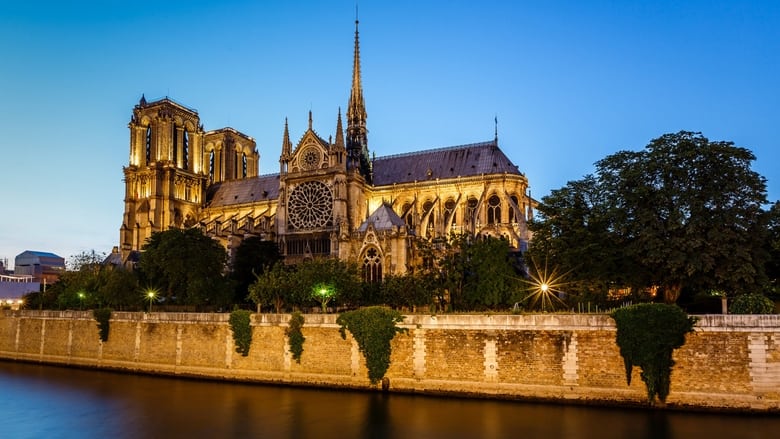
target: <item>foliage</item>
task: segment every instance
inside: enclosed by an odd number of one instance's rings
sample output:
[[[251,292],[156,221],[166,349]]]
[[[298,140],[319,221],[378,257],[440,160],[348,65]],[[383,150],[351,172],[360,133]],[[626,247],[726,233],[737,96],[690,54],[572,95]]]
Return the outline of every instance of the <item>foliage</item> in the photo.
[[[292,357],[296,362],[300,364],[303,348],[303,343],[305,342],[305,338],[302,333],[302,328],[304,324],[304,316],[299,312],[292,312],[286,333],[288,337]]]
[[[504,239],[489,237],[480,237],[474,238],[467,234],[453,234],[450,239],[429,245],[422,242],[421,253],[431,261],[423,272],[434,280],[441,301],[448,294],[451,309],[456,310],[495,308],[508,306],[512,296],[519,286],[520,275],[516,269],[517,265],[510,254],[508,242]]]
[[[340,325],[340,333],[343,339],[347,339],[345,330],[349,330],[356,341],[365,359],[368,372],[368,377],[371,383],[375,384],[383,378],[390,364],[391,348],[390,344],[396,333],[409,331],[405,328],[399,328],[396,324],[402,322],[404,317],[398,312],[388,308],[375,306],[360,309],[343,313],[339,315],[336,322]]]
[[[170,304],[228,306],[231,302],[230,286],[223,275],[227,259],[226,251],[218,242],[207,236],[198,228],[182,229],[172,228],[166,231],[153,233],[144,246],[139,264],[142,276],[142,284],[159,287],[162,300]]]
[[[235,290],[234,297],[234,302],[237,303],[247,300],[247,294],[249,286],[255,282],[258,275],[262,275],[264,273],[278,262],[283,260],[275,241],[265,241],[259,237],[249,237],[241,241],[236,250],[232,263],[230,276],[233,281]]]
[[[249,286],[249,294],[248,298],[261,307],[264,305],[273,305],[276,313],[281,313],[286,302],[297,303],[295,299],[296,289],[296,283],[291,272],[283,262],[276,262],[271,268],[256,276],[255,282]]]
[[[355,263],[328,258],[317,258],[299,263],[295,269],[295,278],[297,285],[297,290],[303,293],[306,300],[301,305],[314,301],[321,302],[317,297],[321,297],[321,292],[324,287],[330,296],[329,300],[344,306],[355,305],[360,301],[362,289],[358,268]]]
[[[93,249],[89,251],[83,251],[75,255],[71,255],[66,262],[67,269],[71,271],[82,271],[89,270],[98,271],[106,257],[106,253],[98,253]]]
[[[762,294],[758,293],[741,294],[733,299],[729,307],[729,313],[734,314],[772,314],[774,311],[774,302]]]
[[[767,226],[769,235],[766,241],[766,250],[769,256],[766,266],[766,271],[769,281],[769,287],[772,295],[776,296],[780,295],[780,201],[776,201],[766,213],[767,219]]]
[[[596,162],[596,174],[574,182],[544,198],[537,209],[537,220],[530,225],[534,235],[530,251],[536,259],[549,258],[550,263],[570,272],[574,280],[594,288],[608,289],[610,285],[629,286],[638,291],[657,285],[668,303],[674,302],[684,287],[699,291],[718,289],[737,293],[760,290],[764,281],[766,218],[761,206],[766,203],[765,179],[751,169],[750,164],[755,158],[751,152],[730,142],[711,142],[698,133],[681,132],[654,139],[643,151],[621,151]]]
[[[236,309],[230,313],[229,322],[235,343],[235,350],[243,356],[248,356],[252,340],[251,319],[251,312],[247,310]]]
[[[641,370],[641,377],[647,388],[649,404],[653,404],[656,396],[664,403],[670,391],[670,380],[671,370],[674,364],[672,357],[673,350],[682,346],[685,342],[685,334],[692,332],[696,319],[687,315],[676,305],[649,303],[643,303],[616,310],[611,315],[616,322],[617,330],[616,340],[625,363],[627,383],[630,385],[633,366],[639,366]]]
[[[361,301],[362,285],[356,264],[335,259],[325,258],[316,258],[311,260],[304,261],[293,267],[287,267],[280,261],[256,279],[254,284],[249,287],[249,298],[260,306],[273,304],[278,314],[285,305],[301,307],[312,306],[317,302],[324,307],[331,301],[341,305],[356,305]],[[327,293],[322,295],[323,290]]]
[[[93,315],[97,323],[100,339],[103,343],[108,341],[110,325],[110,320],[112,312],[112,308],[100,308],[93,310]]]
[[[380,297],[377,303],[383,303],[393,308],[402,308],[413,309],[417,307],[430,305],[433,299],[434,283],[430,276],[426,276],[420,273],[407,273],[402,275],[389,275],[385,276],[380,287]]]

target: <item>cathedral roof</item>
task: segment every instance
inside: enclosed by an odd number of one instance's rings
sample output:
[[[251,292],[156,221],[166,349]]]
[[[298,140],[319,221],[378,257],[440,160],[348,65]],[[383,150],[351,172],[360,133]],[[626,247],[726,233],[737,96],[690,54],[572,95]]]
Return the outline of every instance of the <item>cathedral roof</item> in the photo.
[[[498,174],[502,173],[521,174],[517,166],[512,163],[494,141],[485,142],[388,156],[374,158],[373,163],[373,181],[375,185],[385,185],[430,180],[438,178],[449,178],[473,176],[484,174]]]
[[[367,230],[369,223],[373,223],[375,230],[390,230],[396,227],[400,227],[405,226],[405,222],[397,215],[389,205],[383,203],[380,207],[375,210],[360,226],[358,229],[359,232],[363,232]]]
[[[278,198],[279,186],[279,174],[270,174],[247,179],[234,180],[217,183],[209,187],[206,198],[206,203],[208,207],[217,207],[256,202],[267,200],[274,200]]]

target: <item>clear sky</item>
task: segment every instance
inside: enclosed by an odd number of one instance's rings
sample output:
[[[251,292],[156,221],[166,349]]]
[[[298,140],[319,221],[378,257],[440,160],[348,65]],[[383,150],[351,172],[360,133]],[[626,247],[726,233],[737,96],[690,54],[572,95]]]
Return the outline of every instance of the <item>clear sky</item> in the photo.
[[[712,140],[729,140],[756,153],[754,169],[767,178],[770,202],[780,198],[780,1],[669,0],[645,1],[459,1],[372,0],[359,3],[362,74],[368,117],[369,147],[377,156],[491,140],[498,119],[499,144],[528,177],[535,199],[593,171],[593,162],[619,150],[643,148],[651,139],[680,130],[699,131]],[[122,167],[128,163],[130,114],[143,93],[149,101],[166,96],[198,111],[206,131],[229,126],[254,137],[261,155],[261,174],[277,172],[285,116],[294,142],[303,134],[312,110],[315,130],[324,138],[334,134],[338,107],[345,108],[349,96],[354,38],[355,1],[169,1],[145,3],[109,0],[56,2],[0,0],[0,257],[10,260],[25,250],[51,251],[67,258],[83,251],[109,252],[119,239],[124,191]]]

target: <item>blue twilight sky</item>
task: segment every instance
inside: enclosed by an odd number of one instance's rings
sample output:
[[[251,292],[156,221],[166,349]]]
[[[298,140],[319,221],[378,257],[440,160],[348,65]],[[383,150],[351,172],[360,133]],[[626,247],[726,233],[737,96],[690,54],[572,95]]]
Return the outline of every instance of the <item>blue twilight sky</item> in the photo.
[[[647,1],[452,1],[361,1],[359,6],[362,76],[368,114],[369,148],[379,156],[493,139],[496,116],[501,147],[528,177],[535,199],[593,171],[593,162],[622,149],[642,149],[653,137],[682,130],[699,131],[712,140],[730,140],[755,152],[754,168],[768,179],[769,200],[780,199],[780,131],[780,1],[669,0]],[[26,249],[50,251],[67,258],[82,251],[108,252],[118,243],[124,192],[122,168],[128,161],[130,111],[144,93],[149,100],[167,96],[198,111],[206,130],[230,126],[257,139],[262,174],[277,172],[285,116],[289,118],[291,135],[296,141],[306,129],[309,109],[313,112],[315,130],[325,139],[334,133],[338,108],[347,104],[351,77],[355,11],[355,0],[309,1],[170,0],[162,2],[90,1],[53,2],[0,0],[0,258],[12,259]]]

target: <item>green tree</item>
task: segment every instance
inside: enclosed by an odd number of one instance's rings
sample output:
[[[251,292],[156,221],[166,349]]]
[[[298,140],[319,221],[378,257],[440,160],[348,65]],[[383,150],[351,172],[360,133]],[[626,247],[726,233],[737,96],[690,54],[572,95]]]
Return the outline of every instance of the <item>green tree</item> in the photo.
[[[299,304],[300,302],[296,296],[298,287],[290,268],[286,266],[283,262],[277,262],[271,268],[256,276],[255,282],[249,286],[249,299],[260,307],[267,305],[272,305],[276,313],[281,313],[286,303]]]
[[[250,237],[243,240],[236,250],[232,263],[230,276],[234,283],[235,290],[234,299],[236,303],[243,302],[249,299],[247,295],[249,286],[257,280],[257,276],[261,275],[277,263],[283,259],[275,241],[265,241],[258,237]]]
[[[305,298],[309,301],[302,300],[301,305],[312,304],[321,302],[316,299],[323,289],[327,290],[327,294],[332,296],[329,300],[337,304],[350,306],[356,306],[361,298],[362,287],[358,269],[355,263],[329,258],[315,258],[298,264],[295,268],[294,280],[296,284],[295,289],[304,295],[300,299]]]
[[[766,228],[762,205],[766,203],[765,179],[751,169],[750,164],[755,158],[751,152],[730,142],[712,142],[698,133],[680,132],[655,139],[642,151],[620,151],[596,163],[596,174],[543,198],[538,217],[532,227],[535,235],[531,253],[538,258],[544,254],[576,275],[577,280],[608,283],[617,282],[640,289],[658,285],[666,302],[675,302],[683,288],[701,291],[716,289],[732,293],[756,290],[765,282],[764,272]]]
[[[489,237],[472,237],[466,234],[454,234],[445,242],[438,243],[436,247],[426,247],[425,251],[429,253],[433,261],[424,272],[433,279],[440,290],[447,291],[452,310],[461,309],[495,308],[508,305],[512,297],[518,290],[520,277],[515,268],[508,242],[504,239]]]
[[[167,303],[201,306],[206,305],[225,307],[231,302],[231,293],[230,286],[223,274],[226,266],[227,256],[226,252],[220,244],[204,234],[198,228],[182,229],[173,228],[166,231],[153,233],[143,248],[139,265],[142,276],[142,285],[159,288],[162,299]]]

